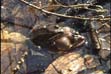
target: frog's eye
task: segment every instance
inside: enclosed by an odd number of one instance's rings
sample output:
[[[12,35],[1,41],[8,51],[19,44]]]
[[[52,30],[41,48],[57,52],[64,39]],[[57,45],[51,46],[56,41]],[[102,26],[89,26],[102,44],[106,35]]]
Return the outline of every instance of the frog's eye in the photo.
[[[45,26],[44,24],[43,28],[47,28],[46,24]]]
[[[63,30],[67,32],[71,31],[69,27],[63,27]]]
[[[75,31],[75,35],[79,35],[79,32]]]
[[[55,25],[55,28],[58,29],[59,29],[59,25]]]

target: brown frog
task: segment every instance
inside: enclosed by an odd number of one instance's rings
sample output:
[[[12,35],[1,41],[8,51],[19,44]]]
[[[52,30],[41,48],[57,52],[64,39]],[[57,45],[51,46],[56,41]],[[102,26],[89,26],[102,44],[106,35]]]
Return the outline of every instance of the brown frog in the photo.
[[[53,25],[49,25],[47,26],[39,27],[38,26],[36,30],[32,31],[32,35],[31,39],[32,41],[35,45],[39,45],[43,47],[47,47],[49,50],[56,51],[67,51],[80,46],[83,44],[84,44],[85,40],[85,38],[78,33],[78,32],[71,28],[66,26]]]

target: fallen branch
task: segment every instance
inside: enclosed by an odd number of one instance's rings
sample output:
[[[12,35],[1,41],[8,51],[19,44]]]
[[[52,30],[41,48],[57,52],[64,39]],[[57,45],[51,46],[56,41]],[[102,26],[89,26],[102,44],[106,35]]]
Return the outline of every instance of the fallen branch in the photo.
[[[85,17],[75,16],[71,16],[63,14],[56,13],[45,10],[40,7],[37,6],[28,2],[24,0],[19,0],[22,2],[26,4],[39,10],[45,13],[57,16],[66,18],[77,19],[84,20],[88,20],[95,21],[93,20],[100,21],[106,21],[110,20],[110,17],[98,18],[97,17],[91,18]]]

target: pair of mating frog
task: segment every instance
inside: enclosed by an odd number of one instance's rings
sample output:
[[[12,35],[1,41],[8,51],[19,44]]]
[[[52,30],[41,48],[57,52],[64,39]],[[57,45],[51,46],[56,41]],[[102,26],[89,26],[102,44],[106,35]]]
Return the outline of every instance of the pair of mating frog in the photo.
[[[30,36],[31,40],[35,45],[47,48],[50,50],[55,51],[68,51],[78,47],[84,44],[85,43],[85,39],[84,36],[80,35],[78,32],[71,28],[67,26],[52,25],[49,25],[45,26],[38,26],[34,27],[31,31],[31,35]]]

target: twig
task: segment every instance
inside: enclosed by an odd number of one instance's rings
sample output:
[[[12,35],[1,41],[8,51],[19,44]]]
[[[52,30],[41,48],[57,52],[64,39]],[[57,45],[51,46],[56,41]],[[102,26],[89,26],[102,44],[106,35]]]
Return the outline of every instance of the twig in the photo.
[[[40,7],[37,6],[28,2],[24,0],[19,0],[22,2],[26,4],[39,10],[45,13],[53,15],[62,17],[75,19],[86,20],[91,20],[102,21],[106,21],[110,20],[110,17],[100,18],[95,18],[97,17],[91,18],[84,17],[76,16],[70,16],[63,14],[56,13],[45,10]]]
[[[44,8],[51,6],[52,7],[58,7],[71,8],[77,9],[82,8],[94,7],[97,8],[104,10],[108,10],[106,9],[102,9],[104,8],[100,5],[96,5],[88,4],[82,4],[70,5],[63,5],[57,4],[54,4],[45,6],[41,7]]]
[[[57,7],[69,8],[80,9],[84,9],[97,12],[98,13],[104,13],[108,11],[107,9],[92,9],[87,7],[91,5],[87,4],[79,4],[77,5],[71,5],[67,6],[63,5],[52,5],[44,6],[40,9],[48,8]],[[95,7],[96,7],[96,6],[95,5]]]
[[[101,49],[101,43],[99,39],[97,33],[98,35],[97,30],[96,30],[92,28],[93,23],[91,21],[90,28],[91,28],[90,33],[92,41],[93,43],[94,41],[94,48],[99,49]]]

